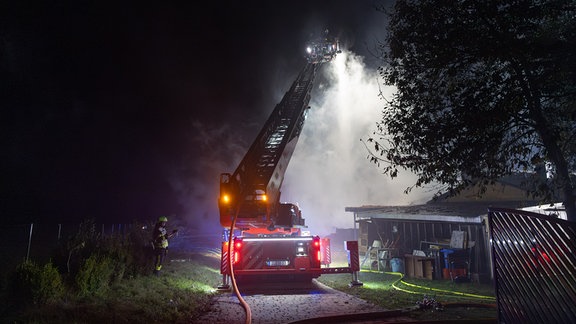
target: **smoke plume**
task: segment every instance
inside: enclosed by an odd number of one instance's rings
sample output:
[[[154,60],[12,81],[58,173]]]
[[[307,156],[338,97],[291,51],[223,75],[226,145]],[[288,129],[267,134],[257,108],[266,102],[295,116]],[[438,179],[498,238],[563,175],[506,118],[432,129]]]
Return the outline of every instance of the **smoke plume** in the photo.
[[[323,66],[316,80],[317,86],[312,94],[311,107],[296,149],[288,166],[282,189],[281,202],[299,203],[311,234],[323,236],[334,232],[336,228],[353,228],[353,213],[345,211],[345,207],[356,207],[366,205],[407,205],[426,202],[431,196],[422,190],[415,190],[407,195],[404,190],[415,183],[415,176],[407,172],[401,173],[398,178],[393,179],[381,173],[380,169],[367,158],[369,153],[361,140],[373,134],[385,103],[379,95],[381,90],[388,99],[394,90],[379,85],[376,71],[366,67],[361,56],[345,51],[337,56],[337,60]],[[252,117],[242,121],[238,120],[233,124],[224,124],[192,122],[189,140],[191,151],[185,163],[173,177],[171,183],[179,195],[186,219],[194,227],[214,233],[221,233],[217,203],[219,184],[218,177],[221,172],[233,172],[245,153],[262,125]]]
[[[415,176],[406,172],[400,173],[399,177],[394,179],[382,174],[376,165],[368,160],[368,151],[360,139],[367,139],[376,129],[376,124],[380,119],[384,103],[378,92],[383,92],[385,98],[390,98],[394,88],[385,88],[379,85],[377,72],[367,68],[361,57],[349,52],[338,54],[336,61],[324,65],[323,72],[328,80],[320,85],[312,94],[311,106],[300,138],[287,170],[282,192],[282,201],[298,203],[311,233],[315,235],[324,235],[332,233],[337,228],[353,228],[353,213],[345,211],[345,207],[356,207],[366,205],[407,205],[424,202],[432,196],[420,190],[414,190],[408,195],[403,191],[415,183]]]

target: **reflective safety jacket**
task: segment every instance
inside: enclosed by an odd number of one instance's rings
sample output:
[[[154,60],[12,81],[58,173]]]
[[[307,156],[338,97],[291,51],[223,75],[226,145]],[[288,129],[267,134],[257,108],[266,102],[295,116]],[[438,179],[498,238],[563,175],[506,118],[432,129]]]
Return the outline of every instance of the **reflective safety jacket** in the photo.
[[[153,240],[154,248],[166,248],[168,247],[168,243],[167,232],[165,227],[160,225],[161,224],[157,224],[155,227],[153,236]]]

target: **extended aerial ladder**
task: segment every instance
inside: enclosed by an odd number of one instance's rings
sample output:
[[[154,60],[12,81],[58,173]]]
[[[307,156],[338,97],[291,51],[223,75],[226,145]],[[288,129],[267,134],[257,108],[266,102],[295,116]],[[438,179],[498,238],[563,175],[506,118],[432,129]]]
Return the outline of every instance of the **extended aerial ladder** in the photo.
[[[234,173],[232,175],[225,173],[221,175],[220,210],[221,226],[230,227],[233,219],[236,215],[236,228],[248,231],[272,231],[279,226],[283,228],[298,228],[304,225],[304,221],[293,206],[280,204],[280,191],[287,166],[296,146],[306,115],[314,78],[318,67],[318,63],[308,63],[299,75],[280,103],[276,107]],[[293,213],[283,213],[285,209],[292,209]]]
[[[219,208],[221,225],[232,232],[236,230],[241,231],[241,235],[234,237],[234,243],[229,247],[230,241],[224,241],[222,245],[222,255],[221,272],[224,276],[223,286],[227,285],[226,276],[230,275],[232,264],[236,275],[244,276],[255,275],[287,275],[314,278],[323,273],[340,272],[356,273],[359,269],[357,242],[349,242],[352,258],[350,267],[340,268],[322,268],[330,260],[329,251],[329,240],[322,240],[317,236],[312,236],[302,231],[306,226],[298,205],[280,202],[281,189],[286,169],[295,149],[305,121],[316,74],[321,65],[332,60],[340,50],[337,40],[329,39],[326,34],[324,38],[309,45],[306,64],[280,102],[275,108],[233,174],[223,173],[220,178],[220,187]]]

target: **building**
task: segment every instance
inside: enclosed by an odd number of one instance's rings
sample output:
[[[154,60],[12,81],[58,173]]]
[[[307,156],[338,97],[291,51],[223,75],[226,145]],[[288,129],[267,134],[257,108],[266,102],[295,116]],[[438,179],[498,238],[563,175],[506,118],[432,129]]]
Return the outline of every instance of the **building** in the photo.
[[[480,279],[491,278],[491,262],[489,244],[489,234],[486,225],[486,215],[490,207],[507,208],[516,209],[536,205],[537,202],[527,197],[527,191],[522,188],[525,177],[521,176],[507,177],[489,187],[481,197],[478,193],[478,188],[474,187],[464,191],[454,197],[446,197],[420,205],[400,206],[372,206],[346,207],[345,211],[353,213],[360,253],[363,266],[373,267],[375,263],[380,270],[391,270],[390,259],[397,258],[410,262],[411,255],[423,257],[413,262],[430,261],[427,273],[418,272],[417,276],[437,279],[446,277],[448,267],[448,254],[452,252],[465,252],[468,279],[472,275]]]

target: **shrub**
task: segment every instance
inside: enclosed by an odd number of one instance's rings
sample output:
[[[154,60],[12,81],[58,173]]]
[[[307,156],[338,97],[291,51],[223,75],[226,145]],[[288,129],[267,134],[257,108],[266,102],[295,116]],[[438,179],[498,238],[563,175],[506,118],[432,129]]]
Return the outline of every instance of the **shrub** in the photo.
[[[9,288],[11,299],[15,305],[41,305],[58,299],[63,296],[64,286],[61,277],[57,269],[53,265],[51,261],[43,266],[39,266],[32,262],[27,261],[19,265],[13,274],[12,279],[9,284]]]
[[[81,266],[75,277],[75,281],[79,296],[98,295],[102,295],[108,290],[114,271],[113,260],[109,257],[96,254],[92,254]]]

